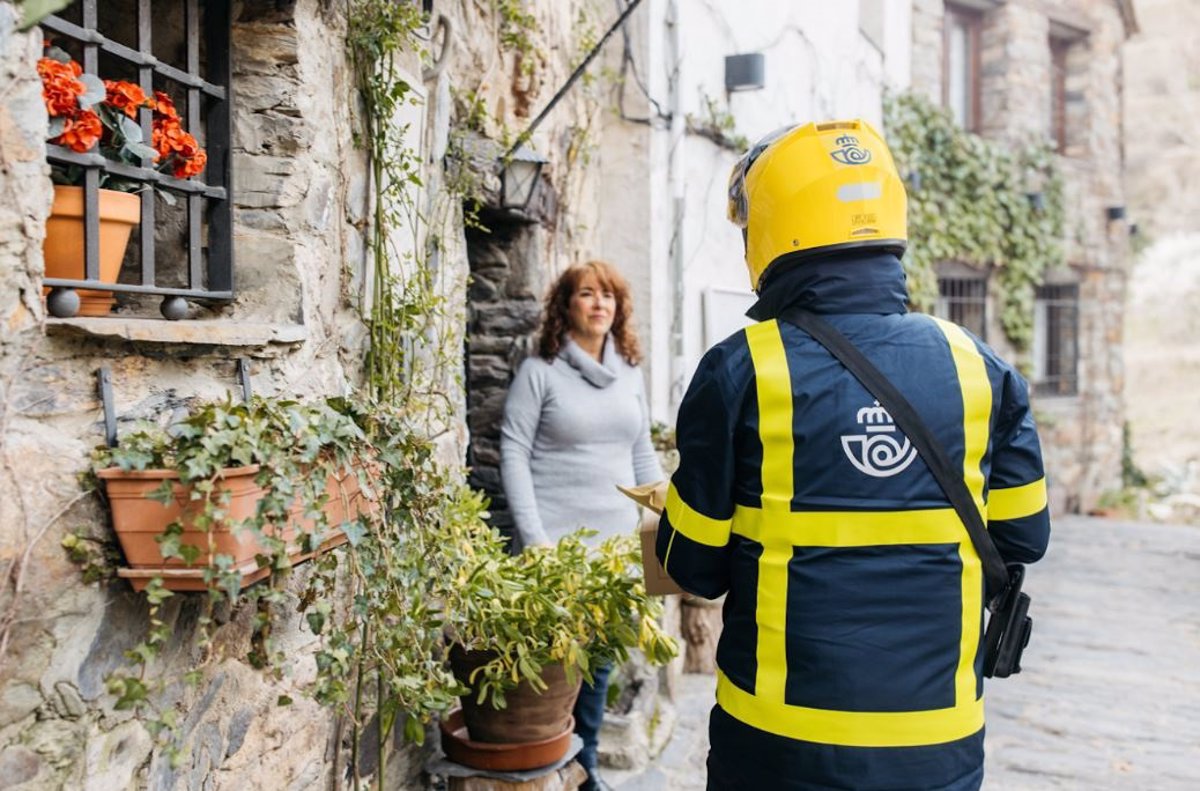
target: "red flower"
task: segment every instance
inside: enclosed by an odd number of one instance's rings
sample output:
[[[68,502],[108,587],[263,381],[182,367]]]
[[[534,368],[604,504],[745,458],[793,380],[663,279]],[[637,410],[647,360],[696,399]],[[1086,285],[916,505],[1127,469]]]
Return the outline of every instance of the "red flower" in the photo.
[[[177,116],[161,115],[154,119],[151,142],[162,160],[173,157],[174,173],[177,178],[187,178],[198,174],[204,169],[207,159],[206,154],[193,135],[183,130]]]
[[[74,117],[67,119],[63,133],[51,141],[67,147],[78,153],[85,153],[95,146],[104,131],[99,116],[92,110],[82,110]]]
[[[155,107],[154,103],[148,99],[140,86],[126,81],[113,81],[107,80],[104,82],[106,89],[106,103],[118,110],[124,112],[130,119],[136,119],[138,109],[144,106]]]
[[[155,98],[152,104],[156,113],[167,118],[178,119],[179,115],[171,97],[163,91],[155,91]]]
[[[201,149],[197,149],[196,153],[190,158],[177,160],[174,174],[176,178],[188,178],[197,175],[203,171],[207,162],[207,157],[206,152]]]
[[[79,111],[79,97],[86,93],[86,85],[78,78],[83,72],[78,63],[71,61],[66,64],[50,58],[40,58],[37,65],[37,71],[43,82],[43,96],[48,113],[53,117],[70,117]]]

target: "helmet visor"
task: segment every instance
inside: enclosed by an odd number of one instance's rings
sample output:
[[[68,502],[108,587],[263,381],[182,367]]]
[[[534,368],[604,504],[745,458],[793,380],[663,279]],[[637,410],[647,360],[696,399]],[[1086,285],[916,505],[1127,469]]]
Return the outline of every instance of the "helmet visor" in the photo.
[[[779,128],[759,140],[740,158],[731,171],[728,188],[727,216],[731,222],[744,230],[748,224],[749,205],[745,190],[745,181],[749,170],[766,149],[797,126],[793,124]]]

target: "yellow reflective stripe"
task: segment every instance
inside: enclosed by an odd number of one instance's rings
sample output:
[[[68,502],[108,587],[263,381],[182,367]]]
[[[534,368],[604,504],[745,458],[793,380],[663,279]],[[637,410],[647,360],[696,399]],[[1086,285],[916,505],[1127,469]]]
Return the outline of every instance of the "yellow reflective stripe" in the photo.
[[[794,739],[826,744],[863,747],[906,747],[945,743],[970,736],[980,730],[985,722],[983,700],[972,697],[960,701],[954,708],[911,712],[845,712],[787,705],[780,699],[747,693],[734,684],[718,669],[717,702],[727,713],[746,724],[767,732]]]
[[[989,494],[987,508],[988,520],[993,521],[1019,519],[1037,514],[1046,508],[1048,502],[1046,480],[1042,478],[1031,483],[1015,487],[992,489]]]
[[[668,542],[668,546],[664,554],[663,563],[663,567],[664,571],[667,571],[672,547],[675,538],[679,531],[673,528]]]
[[[769,547],[777,545],[785,546],[790,558],[793,547],[843,547],[914,544],[957,544],[967,539],[963,525],[953,508],[880,512],[842,511],[772,513],[749,507],[737,506],[733,519],[732,532]]]
[[[762,506],[772,519],[789,517],[793,492],[794,444],[792,383],[778,321],[769,321],[747,327],[746,336],[755,371],[760,440],[763,448],[762,477]],[[793,547],[778,541],[765,544],[759,560],[756,607],[757,632],[755,689],[764,699],[783,701],[786,682],[786,642],[788,565],[793,555]]]
[[[693,509],[685,503],[672,483],[669,485],[665,505],[665,509],[670,524],[675,530],[694,542],[714,547],[723,547],[728,543],[732,519],[715,519],[704,515]]]
[[[959,659],[955,675],[956,706],[963,706],[976,699],[978,680],[975,670],[975,660],[980,644],[984,604],[984,585],[981,560],[972,542],[967,537],[959,545],[959,556],[962,567],[960,579],[961,589],[962,624]]]
[[[965,449],[963,463],[964,476],[967,486],[986,521],[986,515],[983,495],[984,481],[982,461],[988,447],[992,404],[992,389],[984,361],[973,341],[960,326],[946,321],[934,319],[948,340],[957,372],[962,396],[963,412],[963,425]]]
[[[764,508],[789,511],[793,492],[793,457],[792,386],[785,352],[777,320],[748,326],[746,334],[756,378],[759,431],[763,449],[763,459],[761,472],[763,488],[762,501]]]
[[[984,479],[982,464],[989,443],[992,400],[992,390],[985,363],[974,342],[962,328],[949,322],[935,319],[949,344],[959,381],[962,398],[964,451],[963,473],[967,486],[986,524],[987,510],[983,495]],[[962,564],[961,588],[962,624],[959,661],[956,671],[956,700],[959,705],[975,698],[977,682],[973,664],[979,646],[983,604],[983,584],[981,564],[973,544],[968,538],[960,544],[959,553]]]

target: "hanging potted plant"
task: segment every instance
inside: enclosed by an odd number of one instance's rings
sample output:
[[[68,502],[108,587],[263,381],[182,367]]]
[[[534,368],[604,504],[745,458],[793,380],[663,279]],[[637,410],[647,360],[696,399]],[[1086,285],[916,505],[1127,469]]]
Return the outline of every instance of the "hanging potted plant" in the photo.
[[[81,66],[62,50],[51,46],[36,66],[43,85],[43,97],[50,120],[49,142],[82,154],[96,150],[108,159],[138,167],[148,158],[157,170],[184,179],[201,173],[208,157],[192,135],[182,129],[180,117],[169,95],[158,90],[151,99],[136,83],[104,80],[83,72]],[[54,163],[51,167],[55,198],[47,224],[44,254],[46,278],[85,279],[85,256],[83,166]],[[116,284],[131,231],[140,222],[140,191],[147,189],[148,183],[123,178],[101,171],[99,179],[99,280]],[[81,288],[79,316],[107,315],[114,303],[113,292]],[[137,117],[143,107],[152,110],[152,134],[148,145]]]
[[[201,590],[216,584],[241,587],[345,541],[358,519],[375,511],[375,497],[366,478],[371,468],[366,441],[356,422],[323,403],[307,404],[256,398],[248,404],[207,403],[170,429],[150,428],[128,434],[119,447],[100,449],[95,457],[95,476],[103,483],[115,531],[128,567],[118,572],[140,590],[152,579],[159,576],[168,590]]]
[[[461,697],[462,709],[442,722],[443,748],[453,760],[490,769],[526,769],[551,764],[566,752],[573,727],[572,710],[582,681],[603,665],[625,661],[631,649],[640,648],[652,663],[663,664],[676,654],[674,642],[657,626],[662,604],[647,595],[641,579],[640,560],[633,536],[613,537],[593,549],[584,544],[582,531],[565,538],[552,547],[531,549],[511,557],[498,542],[475,541],[458,549],[463,561],[452,574],[445,601],[452,671],[468,692]]]

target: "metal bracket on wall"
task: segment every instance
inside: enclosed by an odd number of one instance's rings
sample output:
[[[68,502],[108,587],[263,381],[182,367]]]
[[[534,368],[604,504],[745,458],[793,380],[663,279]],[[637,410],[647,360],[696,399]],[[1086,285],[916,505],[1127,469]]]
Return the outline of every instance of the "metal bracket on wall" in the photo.
[[[103,406],[106,443],[108,447],[118,447],[118,438],[116,417],[112,387],[112,377],[110,367],[102,366],[97,372],[97,379],[98,393]]]
[[[250,364],[248,359],[244,357],[240,357],[237,361],[237,374],[242,387],[244,401],[248,403],[252,398],[253,393],[251,383]]]

